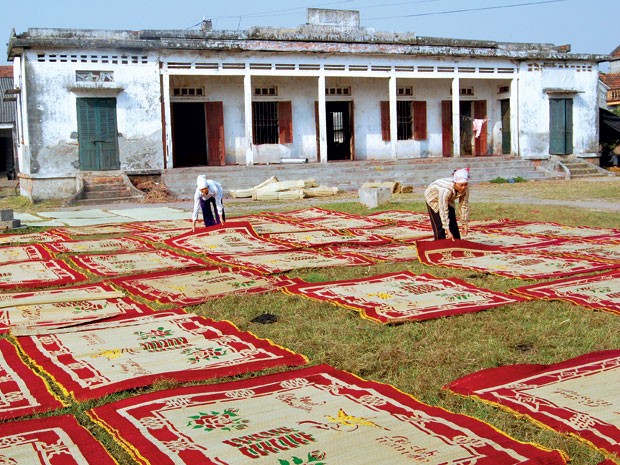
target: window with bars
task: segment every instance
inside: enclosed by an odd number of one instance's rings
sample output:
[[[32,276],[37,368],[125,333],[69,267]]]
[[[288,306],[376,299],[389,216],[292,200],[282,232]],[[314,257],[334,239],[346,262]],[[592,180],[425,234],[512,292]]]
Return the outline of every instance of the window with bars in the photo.
[[[397,101],[397,140],[408,140],[412,138],[412,106],[410,101]]]
[[[279,142],[278,106],[278,102],[253,102],[252,106],[253,112],[253,134],[254,144],[274,144]]]

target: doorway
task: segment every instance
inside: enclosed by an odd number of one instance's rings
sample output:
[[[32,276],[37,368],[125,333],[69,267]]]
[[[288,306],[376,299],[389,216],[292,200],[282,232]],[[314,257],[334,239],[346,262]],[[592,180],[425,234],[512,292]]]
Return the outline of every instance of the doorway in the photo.
[[[501,125],[502,145],[502,154],[506,155],[511,153],[511,137],[510,114],[510,99],[504,99],[500,101],[500,106],[502,126]]]
[[[118,147],[118,137],[116,111],[116,98],[77,98],[76,102],[78,119],[78,136],[80,171],[95,171],[116,170],[120,169],[120,163]]]
[[[353,151],[352,149],[353,141],[351,102],[326,102],[326,127],[327,149],[327,161],[347,160],[351,160]]]
[[[207,145],[205,125],[206,125],[204,102],[172,102],[172,129],[173,167],[187,167],[207,165]]]
[[[570,98],[554,98],[549,100],[550,104],[550,125],[549,129],[550,135],[550,154],[563,155],[571,154],[573,150],[573,100]]]

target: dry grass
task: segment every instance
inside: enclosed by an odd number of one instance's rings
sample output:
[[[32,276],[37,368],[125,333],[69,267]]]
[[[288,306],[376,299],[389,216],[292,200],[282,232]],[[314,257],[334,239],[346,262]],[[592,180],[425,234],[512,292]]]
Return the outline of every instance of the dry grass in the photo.
[[[390,384],[424,402],[481,419],[521,441],[537,443],[547,448],[561,449],[570,456],[572,465],[596,465],[602,460],[603,456],[576,439],[544,429],[522,418],[483,403],[454,395],[442,389],[445,384],[463,375],[486,368],[518,363],[549,364],[597,350],[620,348],[620,318],[610,313],[597,312],[563,302],[534,301],[514,304],[482,312],[434,320],[393,325],[382,325],[363,319],[355,312],[331,305],[281,293],[233,296],[186,308],[191,312],[211,318],[231,321],[239,327],[307,356],[312,364],[326,363],[368,379]],[[402,270],[461,278],[478,286],[500,291],[523,285],[524,281],[461,270],[425,266],[415,261],[403,263],[390,263],[366,267],[333,268],[296,271],[288,274],[314,282],[349,279]],[[552,206],[487,203],[472,205],[475,219],[504,217],[534,221],[556,221],[564,224],[617,227],[617,214]],[[98,437],[122,464],[133,463],[105,432],[91,423],[84,413],[88,408],[144,392],[176,386],[174,381],[163,380],[154,386],[118,394],[87,403],[72,402],[63,412],[71,412]],[[564,184],[527,183],[492,187],[516,195],[512,188],[524,189],[522,195],[555,195],[565,199],[581,188]],[[395,196],[394,203],[379,208],[423,211],[420,193],[407,196]],[[370,212],[356,201],[324,204],[324,208],[361,214]],[[271,324],[251,323],[252,319],[264,313],[277,314],[278,322]],[[256,207],[257,212],[263,209],[286,209],[281,204]],[[588,196],[608,189],[599,182]]]

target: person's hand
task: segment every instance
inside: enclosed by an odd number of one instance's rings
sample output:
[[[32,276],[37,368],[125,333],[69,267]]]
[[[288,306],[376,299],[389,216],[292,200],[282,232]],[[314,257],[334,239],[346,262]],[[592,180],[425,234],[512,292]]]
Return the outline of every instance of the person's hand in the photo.
[[[450,240],[454,241],[454,237],[451,232],[447,231],[446,234],[446,238]]]
[[[468,235],[469,229],[468,225],[466,223],[463,228],[463,235],[464,237]]]

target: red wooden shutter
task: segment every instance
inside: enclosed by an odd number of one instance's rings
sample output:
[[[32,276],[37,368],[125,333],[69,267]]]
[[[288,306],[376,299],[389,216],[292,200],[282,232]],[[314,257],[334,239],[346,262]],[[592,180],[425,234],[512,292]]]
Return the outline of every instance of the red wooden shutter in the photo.
[[[207,139],[207,165],[225,165],[225,145],[224,132],[223,105],[223,101],[216,101],[205,103]]]
[[[413,112],[414,140],[427,140],[427,120],[426,101],[413,101]]]
[[[453,156],[452,122],[452,101],[442,101],[442,149],[444,157],[449,157]]]
[[[390,120],[389,105],[389,101],[380,101],[381,115],[381,125],[382,141],[390,141]]]
[[[292,106],[290,101],[278,102],[278,105],[279,143],[284,144],[293,142],[292,121]]]
[[[487,122],[485,121],[482,125],[482,129],[479,137],[475,139],[475,151],[474,155],[477,156],[482,155],[486,155],[488,150],[487,143]],[[474,102],[474,119],[486,119],[487,115],[487,104],[486,100],[479,100]]]

